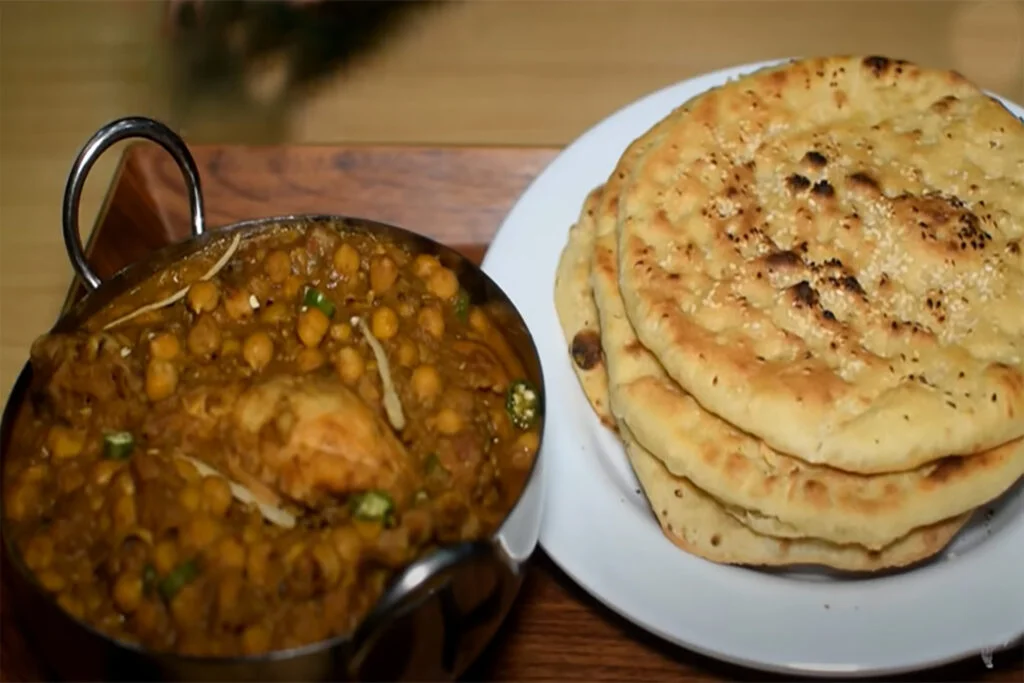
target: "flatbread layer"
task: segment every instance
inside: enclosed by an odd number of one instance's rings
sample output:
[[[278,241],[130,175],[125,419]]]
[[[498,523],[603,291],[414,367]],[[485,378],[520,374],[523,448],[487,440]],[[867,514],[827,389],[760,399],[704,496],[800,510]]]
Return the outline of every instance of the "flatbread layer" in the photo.
[[[911,470],[953,454],[968,455],[997,448],[1024,435],[1024,123],[962,76],[877,57],[839,57],[796,61],[754,73],[696,97],[640,139],[649,149],[624,182],[615,215],[622,299],[636,335],[671,376],[702,407],[780,451],[809,462],[863,474]]]

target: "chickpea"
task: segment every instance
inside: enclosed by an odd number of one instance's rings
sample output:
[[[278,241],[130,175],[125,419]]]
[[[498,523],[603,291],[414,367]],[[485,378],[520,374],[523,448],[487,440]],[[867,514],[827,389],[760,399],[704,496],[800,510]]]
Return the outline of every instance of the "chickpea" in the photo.
[[[119,532],[125,532],[135,525],[137,517],[135,501],[134,496],[121,496],[116,499],[113,510],[114,529]]]
[[[51,592],[58,592],[66,586],[66,581],[57,571],[51,570],[45,570],[38,574],[37,578],[42,586],[47,590]]]
[[[434,306],[431,306],[421,309],[418,315],[418,323],[421,329],[429,335],[436,339],[440,339],[444,336],[445,326],[443,315],[438,307]]]
[[[360,256],[357,250],[349,244],[343,244],[334,252],[333,259],[333,265],[338,274],[347,277],[351,278],[358,272],[360,264]]]
[[[259,320],[263,323],[269,325],[276,325],[285,321],[289,316],[289,309],[279,302],[275,302],[262,308],[259,315]]]
[[[456,412],[450,408],[444,408],[436,414],[435,423],[438,432],[445,435],[453,435],[459,432],[463,426],[463,422],[461,416]]]
[[[344,347],[339,352],[337,362],[337,370],[342,380],[347,384],[351,385],[356,383],[363,374],[365,367],[365,362],[356,349],[352,347]]]
[[[27,545],[23,558],[25,562],[31,569],[37,573],[50,566],[52,562],[54,554],[54,549],[52,540],[48,536],[42,535],[36,535],[31,539]]]
[[[103,487],[107,485],[115,474],[121,469],[122,461],[104,459],[97,462],[93,467],[91,473],[91,479],[93,484],[98,487]]]
[[[332,340],[346,342],[350,340],[352,335],[352,326],[348,323],[338,323],[331,326],[330,331],[330,336]]]
[[[170,540],[162,540],[155,546],[153,559],[154,567],[158,574],[164,575],[173,570],[176,565],[178,556],[177,552],[177,548],[174,542]]]
[[[243,543],[250,545],[258,541],[262,533],[263,522],[262,517],[257,510],[255,521],[250,523],[243,528],[242,535],[242,539]]]
[[[320,570],[320,574],[328,588],[334,585],[340,577],[341,573],[341,564],[337,554],[332,546],[324,542],[319,542],[312,547],[311,552],[313,558]]]
[[[218,517],[224,516],[227,512],[232,502],[232,494],[229,485],[226,480],[221,477],[215,476],[209,476],[204,478],[202,486],[202,498],[206,509],[212,514]]]
[[[440,393],[441,381],[439,373],[435,367],[431,365],[420,365],[413,371],[410,382],[413,390],[418,400],[424,403],[429,403]]]
[[[279,284],[283,283],[291,273],[291,263],[289,255],[285,252],[281,250],[276,250],[268,254],[264,262],[264,269],[268,277],[272,283]]]
[[[219,302],[220,293],[216,284],[207,280],[197,282],[190,286],[186,298],[188,307],[195,313],[200,314],[206,312],[210,312],[216,309]]]
[[[468,321],[470,328],[476,331],[484,333],[489,332],[491,328],[490,320],[485,312],[477,307],[472,307],[469,312]]]
[[[330,539],[335,550],[345,565],[350,566],[357,566],[363,549],[363,545],[359,534],[354,528],[344,526],[335,528],[330,533]]]
[[[5,496],[4,502],[7,515],[13,520],[18,521],[27,519],[34,514],[40,501],[41,492],[39,485],[32,483],[22,483]]]
[[[413,270],[416,276],[425,280],[435,271],[441,267],[439,261],[435,256],[424,254],[420,254],[414,259]]]
[[[330,321],[326,314],[318,308],[314,307],[308,307],[301,311],[298,317],[297,324],[297,332],[300,339],[305,346],[309,348],[313,348],[318,346],[327,332],[330,325]]]
[[[168,332],[156,335],[150,342],[150,353],[152,357],[162,360],[172,360],[179,354],[181,346],[177,336]]]
[[[521,434],[515,441],[515,448],[526,452],[532,454],[536,452],[539,446],[539,437],[537,431],[528,431]]]
[[[246,564],[246,554],[245,547],[237,540],[229,536],[227,536],[218,543],[216,554],[217,560],[221,567],[240,570],[245,568]]]
[[[419,351],[417,345],[408,339],[402,339],[398,346],[397,356],[399,364],[403,367],[412,367],[419,362]]]
[[[85,445],[86,435],[83,431],[60,425],[56,425],[50,429],[47,440],[47,447],[52,457],[58,459],[66,459],[75,457],[81,453]]]
[[[273,343],[269,336],[266,332],[260,331],[252,334],[247,337],[243,344],[242,353],[243,357],[250,367],[256,371],[260,371],[273,359],[274,349]]]
[[[123,495],[129,496],[133,496],[136,490],[135,483],[132,473],[129,469],[123,468],[113,476],[111,483],[112,490]]]
[[[221,351],[221,355],[226,356],[233,356],[238,354],[241,349],[241,343],[235,338],[231,337],[223,340]]]
[[[375,310],[371,319],[371,330],[375,337],[382,341],[393,338],[398,332],[399,321],[397,315],[394,310],[386,306],[382,306]]]
[[[268,627],[258,623],[250,625],[246,628],[242,635],[242,645],[243,651],[247,654],[257,654],[265,651],[269,648],[271,639],[271,633]]]
[[[202,314],[189,332],[187,340],[187,346],[192,354],[201,358],[210,358],[220,350],[222,339],[221,332],[213,317],[208,314]]]
[[[302,288],[303,282],[301,278],[295,275],[290,275],[285,281],[283,291],[284,297],[287,299],[295,299]]]
[[[90,613],[95,613],[98,608],[103,604],[105,597],[95,585],[86,584],[84,588],[80,588],[79,593],[82,597],[86,607],[86,611]]]
[[[200,604],[202,593],[192,585],[186,585],[169,600],[169,611],[176,625],[180,628],[184,629],[194,625],[199,619],[203,608]]]
[[[398,310],[399,316],[403,318],[410,318],[416,314],[416,307],[414,303],[408,300],[404,300],[399,302]]]
[[[440,267],[428,276],[427,283],[427,290],[442,300],[447,300],[453,297],[458,293],[459,287],[459,282],[454,272],[444,267]]]
[[[116,605],[121,612],[126,613],[130,613],[134,612],[142,601],[143,589],[143,582],[141,577],[134,573],[125,572],[120,575],[116,581],[113,590],[113,598]]]
[[[372,258],[369,271],[371,288],[375,293],[380,294],[384,293],[391,289],[398,277],[398,269],[394,260],[387,256],[381,256]]]
[[[235,320],[240,320],[245,319],[251,316],[253,312],[253,308],[250,299],[250,295],[247,291],[240,289],[233,289],[226,292],[224,298],[225,309],[229,317]]]
[[[189,485],[182,489],[178,497],[181,504],[188,512],[193,512],[199,509],[202,499],[201,493],[198,487],[194,485]]]
[[[193,518],[185,527],[183,537],[184,541],[190,546],[196,549],[203,549],[212,544],[220,535],[220,525],[217,521],[206,515],[200,515]]]
[[[299,541],[292,543],[292,544],[285,553],[282,559],[286,566],[291,566],[306,549],[305,543]]]
[[[86,611],[84,605],[81,600],[76,597],[70,592],[60,593],[57,599],[57,603],[65,612],[74,617],[80,619],[84,617]],[[41,579],[41,583],[46,587],[47,583]],[[60,579],[60,586],[64,585],[63,579]],[[58,588],[52,592],[57,592]]]
[[[145,381],[145,390],[148,398],[152,401],[156,402],[171,396],[176,389],[178,381],[178,371],[170,361],[157,359],[153,359],[147,365]]]
[[[190,462],[181,459],[175,458],[173,462],[175,469],[182,479],[189,483],[198,481],[200,479],[200,475],[196,467]]]
[[[21,473],[20,480],[23,484],[33,484],[43,481],[47,476],[49,472],[49,468],[45,465],[41,464],[36,464],[27,468]]]
[[[312,372],[322,367],[326,360],[324,353],[320,349],[314,348],[305,348],[300,350],[296,357],[296,364],[297,368],[300,373],[307,373]]]

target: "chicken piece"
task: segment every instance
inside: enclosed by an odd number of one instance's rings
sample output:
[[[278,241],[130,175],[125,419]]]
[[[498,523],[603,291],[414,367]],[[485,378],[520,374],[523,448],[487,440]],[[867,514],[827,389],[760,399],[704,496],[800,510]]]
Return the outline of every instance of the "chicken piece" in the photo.
[[[134,414],[142,404],[143,385],[135,357],[124,353],[122,344],[114,336],[104,333],[45,334],[34,342],[30,355],[35,387],[41,388],[40,396],[44,396],[48,405],[58,416],[73,421],[89,404],[101,404],[107,414]]]
[[[386,491],[399,506],[412,497],[416,483],[413,460],[385,422],[343,384],[323,378],[308,376],[300,378],[277,377],[248,389],[240,398],[234,408],[234,465],[290,498],[315,508],[328,496],[339,496],[367,490]]]
[[[459,382],[465,386],[475,389],[491,390],[497,393],[504,393],[508,386],[510,379],[503,366],[492,349],[483,342],[470,340],[459,340],[451,344],[452,350],[459,355]]]
[[[222,452],[221,442],[230,443],[231,414],[245,387],[239,383],[227,383],[215,385],[204,385],[179,392],[169,405],[147,414],[142,432],[151,446],[172,450],[179,450],[186,454],[197,456],[204,460],[210,460],[207,454]],[[211,461],[210,464],[218,467],[222,464]]]

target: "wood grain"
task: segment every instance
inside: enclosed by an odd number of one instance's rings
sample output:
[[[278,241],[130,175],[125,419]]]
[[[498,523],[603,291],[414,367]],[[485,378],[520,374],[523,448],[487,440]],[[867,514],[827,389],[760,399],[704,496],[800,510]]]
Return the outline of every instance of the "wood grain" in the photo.
[[[524,148],[334,147],[210,147],[193,148],[204,184],[210,226],[216,226],[247,218],[303,212],[344,213],[396,223],[453,244],[478,261],[502,218],[525,187],[556,153],[551,149]],[[465,676],[465,680],[532,681],[638,681],[787,680],[710,660],[661,641],[616,616],[576,586],[540,550],[510,617],[484,654]],[[151,249],[188,233],[188,215],[181,182],[172,161],[152,145],[131,146],[123,159],[89,247],[93,267],[104,277]],[[1024,653],[1019,650],[997,654],[991,670],[977,657],[946,667],[890,680],[939,681],[1024,681]],[[21,637],[13,614],[0,592],[0,681],[38,680],[46,674]]]

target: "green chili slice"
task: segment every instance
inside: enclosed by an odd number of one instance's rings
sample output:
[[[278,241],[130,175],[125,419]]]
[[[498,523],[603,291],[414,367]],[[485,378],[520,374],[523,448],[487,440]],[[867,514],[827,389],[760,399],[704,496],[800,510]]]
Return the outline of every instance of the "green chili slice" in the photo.
[[[197,577],[199,573],[199,567],[198,563],[194,558],[180,564],[159,581],[157,585],[158,592],[165,600],[169,600],[175,596],[181,589]]]
[[[104,437],[104,457],[113,460],[123,460],[129,457],[134,447],[134,438],[130,432],[122,431],[107,433]]]
[[[455,298],[453,306],[455,316],[461,321],[465,323],[468,318],[469,310],[471,304],[469,294],[465,290],[460,288]]]
[[[327,297],[324,293],[313,287],[307,287],[303,299],[303,305],[310,307],[314,307],[320,310],[330,319],[335,314],[335,305]]]
[[[506,410],[514,426],[522,430],[527,430],[535,424],[539,416],[540,408],[540,398],[536,389],[527,380],[518,380],[511,383],[506,395]]]
[[[389,494],[383,491],[371,490],[353,496],[350,501],[353,518],[363,521],[374,521],[389,524],[393,521],[395,506],[393,501]]]

